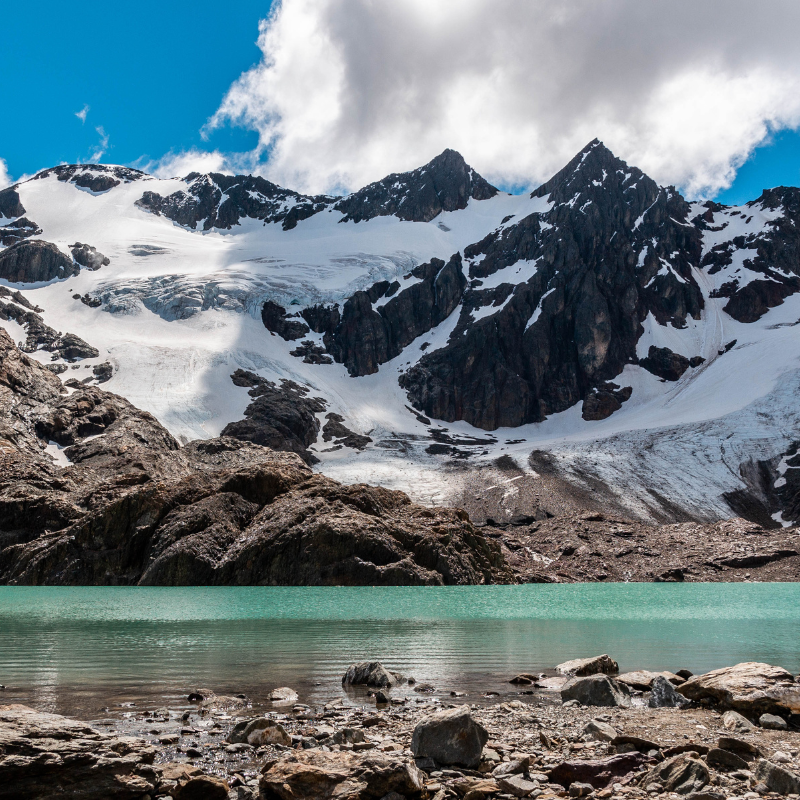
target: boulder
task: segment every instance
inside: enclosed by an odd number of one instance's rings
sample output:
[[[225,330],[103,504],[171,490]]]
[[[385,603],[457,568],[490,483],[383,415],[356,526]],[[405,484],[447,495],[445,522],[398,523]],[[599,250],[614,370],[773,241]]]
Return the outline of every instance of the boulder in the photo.
[[[530,758],[527,756],[520,758],[498,764],[491,772],[492,776],[496,778],[513,775],[527,773],[530,765]]]
[[[519,674],[510,680],[509,683],[517,685],[531,685],[536,682],[538,676],[531,674]]]
[[[707,766],[701,761],[685,753],[669,758],[652,768],[642,782],[643,787],[655,783],[661,785],[664,791],[685,795],[702,790],[710,782],[710,776]]]
[[[588,734],[598,741],[604,741],[609,742],[613,740],[618,736],[618,732],[609,724],[601,720],[594,719],[587,723],[583,730],[584,734]]]
[[[657,675],[652,684],[650,696],[648,700],[648,706],[652,708],[673,707],[681,708],[690,704],[690,701],[682,695],[678,693],[673,685],[667,678],[662,675]]]
[[[443,765],[458,765],[470,768],[476,767],[480,762],[482,751],[488,739],[488,733],[485,728],[472,719],[468,706],[463,706],[438,712],[422,720],[415,728],[412,736],[411,749],[415,757],[428,757]]]
[[[641,737],[623,734],[615,737],[610,743],[617,748],[618,752],[630,752],[633,750],[643,753],[648,753],[654,750],[661,750],[661,745],[653,741]]]
[[[54,243],[38,240],[19,242],[0,252],[0,277],[12,283],[36,283],[68,278],[80,273],[80,266],[62,252]]]
[[[174,800],[227,800],[230,790],[227,782],[217,777],[206,775],[199,775],[179,784],[176,788],[169,790]]]
[[[761,750],[755,745],[749,742],[732,737],[724,736],[718,739],[718,748],[734,753],[746,760],[751,760],[758,756],[762,755]]]
[[[740,770],[749,768],[748,762],[735,753],[726,749],[716,748],[711,748],[706,757],[707,765],[717,768],[721,768],[725,770]]]
[[[675,674],[666,671],[658,672],[644,670],[640,670],[622,674],[616,677],[617,681],[625,684],[632,688],[642,691],[649,691],[652,687],[653,683],[657,677],[661,676],[668,680],[672,684],[677,685],[685,681]]]
[[[615,778],[624,776],[650,761],[649,757],[637,752],[614,755],[606,758],[591,760],[568,760],[561,763],[551,770],[548,775],[550,782],[562,785],[568,789],[573,782],[588,783],[597,789],[604,788]]]
[[[629,689],[605,675],[592,674],[585,677],[573,677],[561,688],[561,697],[563,702],[574,700],[586,706],[629,707],[631,702]]]
[[[157,775],[152,766],[156,750],[144,741],[130,737],[121,737],[100,733],[88,725],[55,714],[43,713],[22,705],[0,705],[0,797],[12,800],[36,800],[53,797],[78,798],[82,800],[137,799],[148,793],[155,795]]]
[[[738,711],[751,716],[759,716],[765,713],[783,715],[800,712],[800,684],[796,683],[792,674],[783,668],[756,662],[744,662],[731,667],[715,670],[700,676],[694,676],[678,687],[678,691],[689,699],[697,701],[706,699],[714,701],[724,708]]]
[[[772,730],[788,730],[788,724],[783,718],[773,714],[765,713],[759,717],[759,724],[761,728]]]
[[[588,658],[570,660],[558,665],[555,670],[562,675],[573,676],[586,676],[598,674],[614,675],[618,674],[619,670],[618,664],[606,654]]]
[[[732,710],[729,710],[724,713],[722,718],[723,726],[729,730],[740,730],[744,731],[754,729],[756,726],[745,717],[737,712]]]
[[[400,676],[387,670],[381,662],[373,661],[353,664],[348,668],[342,679],[343,686],[366,686],[372,688],[390,688],[399,682]]]
[[[256,747],[271,744],[278,744],[289,747],[292,743],[292,738],[280,723],[269,720],[267,725],[255,728],[248,733],[246,741],[247,743]]]
[[[298,694],[292,689],[288,687],[280,687],[271,691],[269,697],[270,701],[276,704],[292,704],[298,702]]]
[[[765,784],[770,791],[783,795],[794,794],[800,794],[800,778],[796,774],[765,759],[758,760],[758,762],[754,771],[754,778],[759,782]]]
[[[570,797],[575,797],[575,798],[588,796],[594,791],[594,787],[590,784],[586,783],[575,782],[570,785],[569,790]]]
[[[497,784],[500,790],[508,794],[514,795],[516,797],[527,797],[534,791],[539,788],[539,783],[526,779],[522,774],[513,774],[515,775],[502,776],[497,778]]]
[[[297,800],[301,798],[336,798],[340,800],[378,800],[393,791],[407,798],[419,795],[424,789],[424,776],[415,765],[401,758],[383,754],[340,752],[326,752],[318,750],[310,750],[296,753],[271,765],[262,773],[259,783],[262,798],[278,800]]]

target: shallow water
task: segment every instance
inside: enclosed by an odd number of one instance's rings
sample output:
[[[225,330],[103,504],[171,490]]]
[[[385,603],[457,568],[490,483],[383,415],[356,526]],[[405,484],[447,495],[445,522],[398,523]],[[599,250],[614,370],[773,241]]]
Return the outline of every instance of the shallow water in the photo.
[[[132,699],[142,702],[173,702],[202,685],[223,694],[244,692],[258,701],[274,686],[292,685],[306,702],[327,700],[341,693],[340,678],[349,662],[374,658],[445,691],[516,691],[506,681],[516,673],[545,670],[566,659],[608,651],[624,670],[643,668],[702,671],[747,660],[767,661],[800,672],[800,584],[736,584],[601,584],[426,588],[331,588],[263,587],[232,588],[0,587],[0,684],[6,684],[0,702],[26,702],[44,709],[94,718],[104,707]]]

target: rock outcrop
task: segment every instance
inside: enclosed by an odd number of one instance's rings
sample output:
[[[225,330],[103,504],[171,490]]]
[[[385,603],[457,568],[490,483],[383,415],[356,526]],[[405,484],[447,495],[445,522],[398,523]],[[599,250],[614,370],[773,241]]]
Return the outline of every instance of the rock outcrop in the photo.
[[[110,264],[110,259],[101,253],[94,247],[88,244],[77,242],[69,247],[74,260],[83,267],[94,270]]]
[[[454,211],[465,208],[470,199],[483,200],[493,197],[498,191],[473,170],[456,151],[446,149],[429,163],[411,172],[389,175],[380,181],[371,184],[339,201],[333,208],[344,213],[343,222],[351,221],[358,222],[381,216],[393,215],[405,221],[429,222],[444,211]]]
[[[33,283],[46,282],[56,279],[64,279],[79,274],[80,266],[62,252],[55,244],[39,240],[17,242],[0,253],[0,278],[12,283]]]
[[[80,387],[68,395],[57,376],[20,352],[0,329],[0,582],[13,584],[142,585],[371,585],[432,585],[512,581],[497,547],[478,533],[463,511],[417,507],[402,493],[363,485],[345,486],[311,471],[297,456],[228,437],[191,443],[182,448],[152,416],[135,408],[124,399],[95,387]],[[44,449],[50,440],[60,445],[71,465],[58,468]]]

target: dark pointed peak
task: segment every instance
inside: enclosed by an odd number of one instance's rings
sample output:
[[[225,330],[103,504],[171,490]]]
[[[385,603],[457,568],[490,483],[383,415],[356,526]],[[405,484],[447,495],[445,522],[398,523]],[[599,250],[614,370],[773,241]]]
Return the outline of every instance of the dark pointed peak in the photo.
[[[468,165],[459,152],[448,148],[425,165],[409,172],[391,174],[381,180],[371,184],[341,200],[335,207],[346,215],[342,221],[358,221],[371,219],[378,216],[394,215],[403,220],[428,222],[444,211],[453,211],[465,208],[470,199],[479,200],[490,199],[499,191]]]

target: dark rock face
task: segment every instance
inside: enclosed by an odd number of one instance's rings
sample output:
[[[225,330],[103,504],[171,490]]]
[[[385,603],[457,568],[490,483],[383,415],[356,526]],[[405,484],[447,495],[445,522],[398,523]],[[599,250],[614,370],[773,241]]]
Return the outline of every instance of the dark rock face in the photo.
[[[9,247],[0,253],[0,277],[12,283],[35,283],[67,278],[78,274],[81,268],[60,251],[56,245],[43,241],[23,241]]]
[[[673,352],[668,348],[659,348],[651,345],[648,352],[648,356],[639,361],[639,365],[656,376],[668,381],[677,381],[688,368],[698,366],[703,362],[702,358],[696,357],[689,359]]]
[[[79,386],[68,396],[58,377],[20,352],[0,329],[0,583],[68,585],[279,585],[430,585],[503,582],[512,580],[497,546],[478,534],[463,511],[417,507],[402,493],[362,485],[346,486],[314,473],[293,453],[281,453],[228,437],[192,443],[181,448],[153,417],[98,387]],[[42,449],[51,439],[61,445],[72,465],[62,470]]]
[[[372,305],[391,288],[387,281],[369,290],[356,292],[345,303],[340,319],[333,330],[324,335],[325,347],[337,362],[344,363],[352,377],[376,373],[379,365],[392,359],[417,337],[444,321],[457,306],[466,283],[463,273],[460,254],[455,254],[447,264],[437,258],[418,266],[410,274],[419,280],[374,310]],[[329,324],[336,319],[336,315],[316,312],[312,316],[318,323]]]
[[[467,165],[462,156],[453,150],[447,149],[428,164],[411,172],[390,175],[378,182],[369,185],[338,202],[333,208],[345,214],[341,222],[369,220],[378,216],[395,215],[400,219],[409,221],[428,222],[444,211],[453,211],[465,208],[469,199],[482,200],[492,198],[498,191]]]
[[[26,213],[24,208],[21,203],[20,197],[16,186],[12,186],[0,191],[0,215],[8,219],[12,219],[20,217]]]
[[[323,437],[323,441],[328,442],[333,441],[336,448],[346,446],[354,449],[363,450],[372,440],[369,436],[357,434],[344,425],[345,420],[341,415],[331,412],[326,415],[326,422],[322,429]]]
[[[0,227],[0,245],[5,246],[10,246],[33,236],[42,234],[42,230],[33,222],[25,217],[22,217]]]
[[[630,399],[632,392],[632,387],[625,387],[621,389],[614,383],[605,383],[593,389],[584,400],[582,410],[582,418],[589,421],[605,419],[621,408],[622,403]]]
[[[301,338],[309,333],[309,327],[301,321],[287,318],[286,310],[279,305],[271,301],[266,301],[263,306],[261,314],[263,323],[268,330],[281,336],[284,340],[291,341]]]
[[[110,264],[110,259],[101,253],[94,247],[90,245],[77,242],[69,247],[75,261],[82,266],[92,270],[96,270],[102,267]]]
[[[47,178],[54,174],[59,181],[71,183],[95,193],[101,193],[109,190],[122,183],[129,183],[147,177],[145,173],[135,169],[125,167],[96,164],[73,164],[71,165],[62,165],[39,172],[34,176],[34,180]]]
[[[448,345],[424,357],[400,379],[413,405],[428,415],[449,421],[463,419],[487,430],[536,422],[587,397],[592,389],[618,375],[626,363],[635,363],[635,345],[643,329],[641,323],[650,311],[659,323],[683,327],[687,316],[698,318],[704,301],[690,270],[699,263],[701,248],[700,231],[686,222],[690,206],[671,188],[662,189],[640,171],[617,159],[597,140],[586,147],[568,166],[533,194],[551,201],[550,211],[533,214],[508,227],[501,228],[465,250],[473,296],[466,296],[460,319]],[[497,312],[471,323],[470,308],[498,303],[497,290],[481,290],[480,280],[523,260],[539,262],[537,271],[528,282],[506,286],[505,299]],[[598,405],[603,413],[614,405],[605,397]]]
[[[304,363],[317,364],[333,364],[333,359],[325,353],[324,349],[310,340],[303,340],[299,346],[290,352],[291,355],[302,359]]]
[[[91,358],[99,356],[99,351],[74,334],[63,334],[46,325],[39,314],[43,310],[34,307],[19,293],[0,287],[0,298],[6,297],[10,302],[0,301],[0,319],[12,319],[25,328],[27,336],[26,342],[20,346],[23,352],[32,353],[39,350],[51,352],[54,360],[62,358],[71,362],[83,358]]]
[[[316,463],[316,458],[306,449],[317,440],[320,425],[315,414],[326,409],[325,401],[320,398],[308,397],[308,389],[284,378],[279,387],[253,373],[238,369],[231,377],[235,385],[249,387],[253,401],[245,411],[246,419],[228,424],[221,434],[278,450],[297,453],[308,463]]]
[[[771,308],[781,304],[786,297],[800,290],[800,232],[797,227],[800,222],[800,188],[777,187],[763,192],[759,198],[746,204],[746,208],[783,212],[768,224],[766,230],[744,236],[736,236],[713,247],[703,258],[701,264],[712,274],[732,268],[731,280],[724,283],[717,295],[731,298],[723,309],[739,322],[754,322]],[[706,203],[707,212],[692,221],[700,228],[715,231],[725,230],[740,213],[718,204]],[[763,279],[758,278],[742,285],[736,274],[738,267],[733,267],[733,253],[738,250],[752,251],[752,256],[743,258],[741,265],[749,270],[764,275]]]
[[[239,224],[242,217],[262,220],[266,223],[281,223],[284,230],[295,228],[297,223],[324,209],[333,199],[326,196],[305,196],[293,191],[284,189],[260,177],[254,176],[230,176],[214,173],[203,175],[192,173],[184,179],[188,190],[176,192],[166,198],[154,192],[146,191],[136,205],[149,212],[166,217],[181,225],[195,230],[201,221],[203,231],[215,228],[228,229]]]

